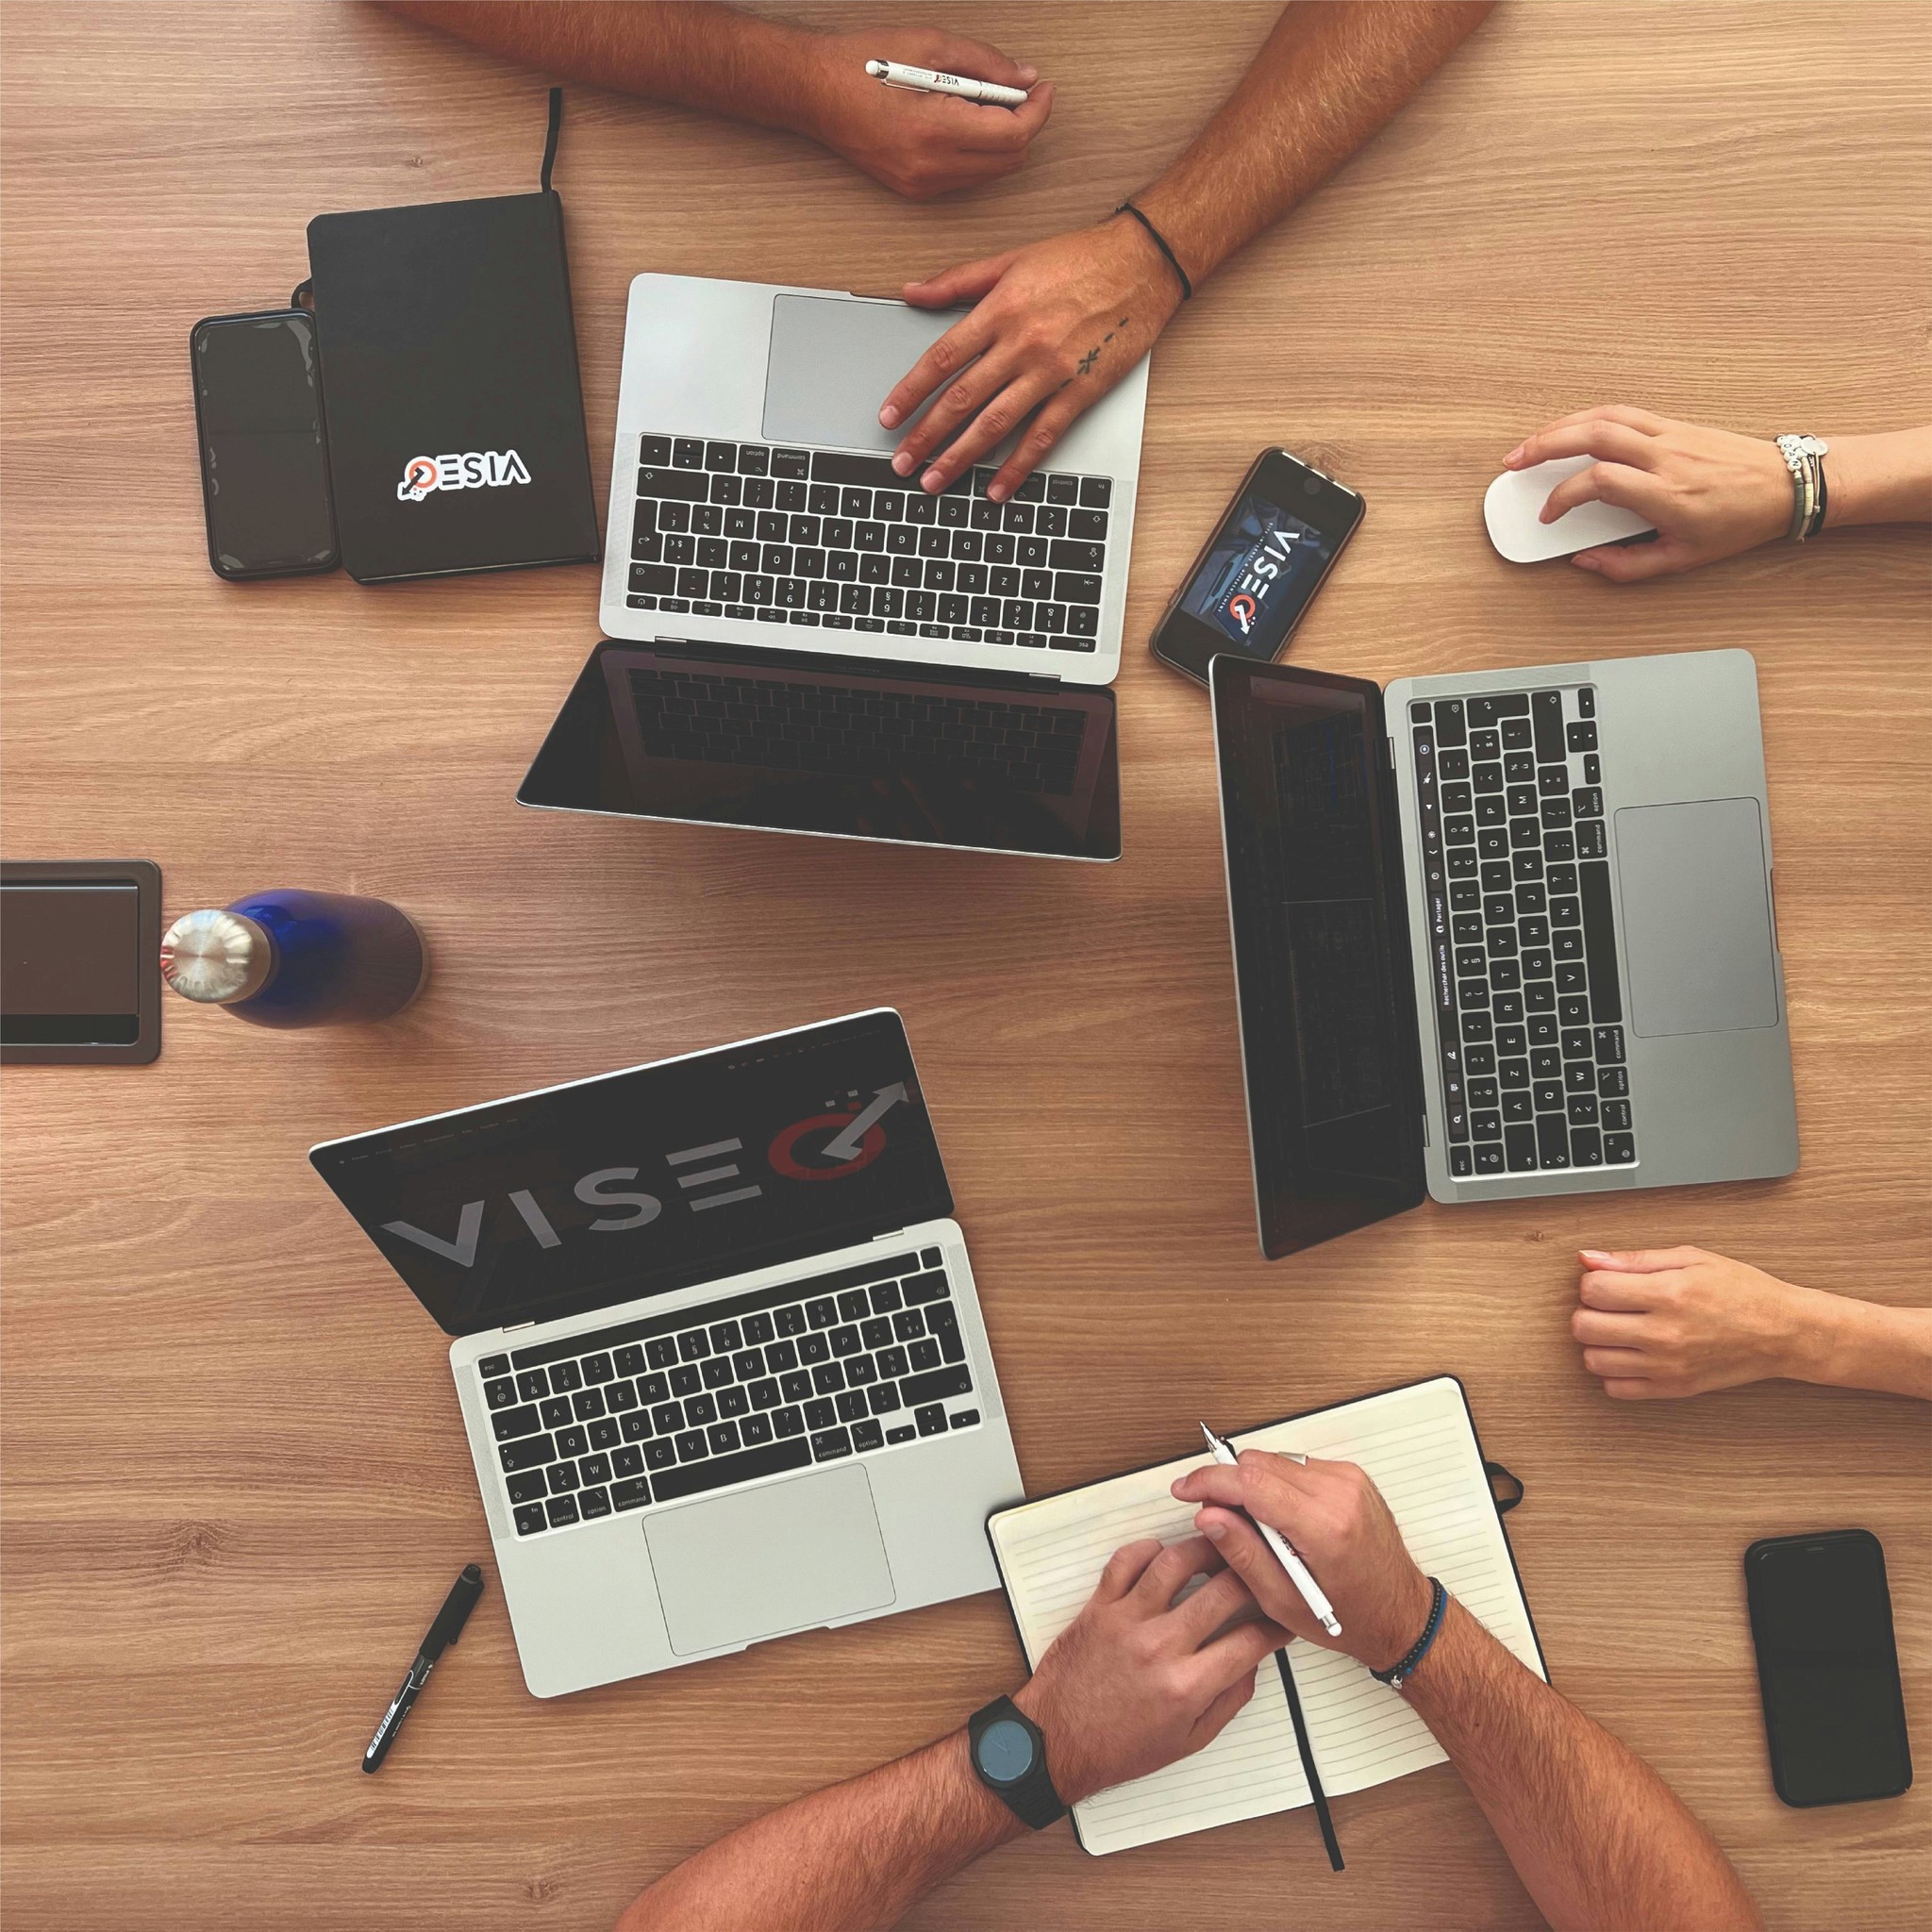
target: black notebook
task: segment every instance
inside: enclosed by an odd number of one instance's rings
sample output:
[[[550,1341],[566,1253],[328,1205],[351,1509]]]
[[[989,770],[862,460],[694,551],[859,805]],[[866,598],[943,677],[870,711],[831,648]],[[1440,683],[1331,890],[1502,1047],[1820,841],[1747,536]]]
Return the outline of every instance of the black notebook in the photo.
[[[547,187],[537,193],[317,216],[308,230],[329,457],[343,566],[360,582],[565,562],[596,562],[601,553],[589,461],[560,201]]]
[[[1443,1375],[1228,1437],[1237,1449],[1256,1447],[1358,1462],[1378,1484],[1412,1556],[1532,1671],[1548,1676],[1461,1384]],[[989,1519],[989,1535],[1030,1667],[1088,1600],[1108,1557],[1123,1544],[1150,1536],[1169,1543],[1192,1534],[1193,1507],[1172,1498],[1170,1483],[1209,1458],[1199,1449],[1182,1458],[1002,1510]],[[1274,1670],[1261,1670],[1253,1699],[1206,1749],[1141,1778],[1096,1794],[1074,1807],[1074,1828],[1086,1851],[1103,1854],[1311,1803],[1284,1689]],[[1289,1649],[1318,1773],[1331,1799],[1444,1760],[1446,1756],[1406,1700],[1344,1654],[1297,1642]]]

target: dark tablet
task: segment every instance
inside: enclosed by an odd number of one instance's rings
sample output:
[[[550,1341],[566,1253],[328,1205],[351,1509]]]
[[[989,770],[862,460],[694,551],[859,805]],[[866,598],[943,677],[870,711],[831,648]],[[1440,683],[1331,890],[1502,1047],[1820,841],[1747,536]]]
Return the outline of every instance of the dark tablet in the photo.
[[[0,863],[0,1063],[113,1062],[138,1064],[154,1061],[160,1049],[160,871],[150,861],[10,861]]]

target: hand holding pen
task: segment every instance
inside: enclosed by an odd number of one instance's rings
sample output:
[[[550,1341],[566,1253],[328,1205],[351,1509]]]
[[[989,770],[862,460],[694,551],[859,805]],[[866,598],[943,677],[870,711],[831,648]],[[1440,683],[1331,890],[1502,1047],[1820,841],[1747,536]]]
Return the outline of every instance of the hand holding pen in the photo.
[[[1428,1583],[1409,1556],[1388,1507],[1364,1471],[1351,1463],[1308,1458],[1306,1462],[1252,1448],[1232,1461],[1217,1460],[1176,1480],[1172,1491],[1178,1499],[1202,1506],[1194,1520],[1270,1618],[1317,1644],[1352,1655],[1374,1669],[1387,1669],[1406,1655],[1427,1621],[1433,1597]],[[1289,1567],[1263,1536],[1272,1529],[1296,1559],[1314,1591],[1312,1600],[1293,1580]]]

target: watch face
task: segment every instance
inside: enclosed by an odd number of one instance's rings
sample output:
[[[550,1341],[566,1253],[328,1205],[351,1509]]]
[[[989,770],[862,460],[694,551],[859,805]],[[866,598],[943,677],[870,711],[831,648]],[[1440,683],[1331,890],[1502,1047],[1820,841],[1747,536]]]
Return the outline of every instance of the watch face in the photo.
[[[987,1778],[998,1784],[1014,1784],[1024,1778],[1034,1766],[1035,1753],[1032,1737],[1024,1726],[1008,1718],[1001,1718],[989,1725],[978,1740],[976,1753],[979,1768]]]

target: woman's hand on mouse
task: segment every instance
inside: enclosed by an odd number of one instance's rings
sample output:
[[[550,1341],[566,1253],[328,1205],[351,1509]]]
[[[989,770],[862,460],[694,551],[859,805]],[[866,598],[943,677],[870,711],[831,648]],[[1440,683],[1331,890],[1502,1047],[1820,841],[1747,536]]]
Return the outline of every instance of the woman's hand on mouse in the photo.
[[[1669,419],[1640,408],[1605,405],[1561,419],[1536,432],[1505,458],[1505,468],[1516,471],[1557,458],[1589,455],[1596,460],[1553,489],[1539,520],[1546,525],[1587,501],[1602,501],[1630,510],[1655,525],[1658,537],[1649,543],[1599,546],[1574,554],[1572,563],[1617,582],[1632,582],[1683,571],[1783,538],[1791,521],[1793,496],[1790,472],[1774,441]]]

